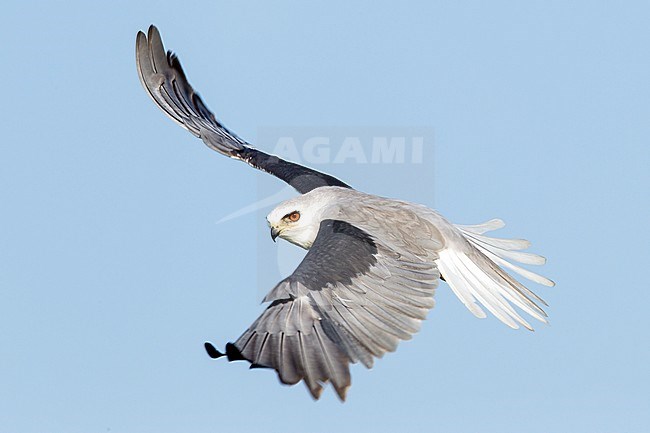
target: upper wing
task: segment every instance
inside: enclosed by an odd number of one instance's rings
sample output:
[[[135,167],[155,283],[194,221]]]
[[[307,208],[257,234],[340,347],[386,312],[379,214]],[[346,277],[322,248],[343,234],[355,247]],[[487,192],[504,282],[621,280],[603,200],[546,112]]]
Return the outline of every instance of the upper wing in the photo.
[[[434,304],[433,296],[440,275],[434,262],[391,250],[370,234],[346,222],[337,220],[326,220],[321,223],[316,240],[301,263],[291,276],[282,281],[263,299],[271,303],[265,311],[237,341],[226,346],[226,354],[230,360],[246,359],[254,365],[276,369],[282,383],[291,384],[304,380],[314,398],[319,398],[323,383],[331,381],[339,397],[343,400],[350,383],[349,364],[359,361],[369,368],[373,365],[373,358],[395,350],[399,341],[409,339],[419,328],[421,322]],[[207,342],[208,354],[215,358],[223,355]]]
[[[138,32],[136,40],[136,63],[140,81],[150,96],[163,112],[182,127],[203,140],[208,147],[224,155],[241,160],[256,168],[269,173],[288,183],[302,194],[322,186],[337,186],[350,188],[346,184],[331,176],[259,151],[252,147],[221,124],[190,85],[176,56],[170,52],[166,53],[159,33],[155,26],[150,26],[147,37],[143,32]]]

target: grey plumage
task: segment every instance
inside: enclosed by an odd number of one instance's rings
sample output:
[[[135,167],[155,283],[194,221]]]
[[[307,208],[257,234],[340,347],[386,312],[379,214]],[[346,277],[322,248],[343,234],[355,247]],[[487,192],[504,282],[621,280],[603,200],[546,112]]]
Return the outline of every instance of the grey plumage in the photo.
[[[302,194],[322,186],[332,186],[349,187],[344,183],[331,176],[262,152],[254,148],[225,127],[206,106],[201,98],[190,85],[176,55],[165,51],[159,32],[155,26],[150,26],[147,35],[139,31],[136,40],[136,66],[141,83],[149,95],[164,113],[174,121],[197,137],[201,138],[208,147],[226,156],[241,160],[254,167],[274,175],[289,184]]]
[[[350,384],[349,363],[359,361],[370,368],[374,358],[395,350],[400,339],[410,339],[433,304],[433,296],[439,277],[435,264],[412,263],[386,247],[366,232],[344,221],[327,219],[322,221],[316,240],[302,262],[291,276],[279,283],[263,300],[272,303],[262,315],[234,344],[248,361],[276,369],[283,383],[292,384],[298,379],[303,379],[314,397],[319,398],[323,383],[330,381],[342,400]]]
[[[309,251],[294,273],[277,284],[263,299],[268,305],[259,318],[233,343],[228,343],[223,354],[210,343],[204,345],[211,358],[227,357],[229,361],[246,360],[254,367],[274,368],[283,384],[295,384],[303,380],[314,398],[319,399],[325,383],[330,383],[343,401],[351,382],[349,364],[359,362],[370,369],[375,359],[395,350],[399,342],[411,338],[434,305],[434,292],[442,276],[464,305],[478,318],[486,317],[482,305],[509,327],[533,329],[519,311],[545,323],[547,315],[540,306],[546,303],[502,268],[507,268],[532,281],[548,286],[555,284],[548,279],[515,265],[511,261],[540,266],[546,260],[538,255],[521,251],[531,244],[526,240],[493,238],[484,234],[502,227],[504,222],[495,219],[482,224],[462,226],[452,224],[436,212],[424,206],[358,192],[334,177],[264,153],[254,148],[223,126],[208,109],[189,84],[176,56],[165,52],[158,30],[151,25],[147,36],[139,31],[136,42],[136,63],[141,82],[155,103],[173,120],[202,140],[213,150],[272,174],[288,183],[303,195],[280,204],[267,218],[273,237],[279,236]]]

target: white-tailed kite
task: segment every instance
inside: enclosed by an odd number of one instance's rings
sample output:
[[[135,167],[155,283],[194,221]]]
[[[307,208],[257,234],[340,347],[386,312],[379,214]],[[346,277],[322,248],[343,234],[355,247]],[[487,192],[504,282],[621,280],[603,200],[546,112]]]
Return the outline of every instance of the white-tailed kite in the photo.
[[[553,286],[554,282],[510,262],[540,265],[546,261],[542,256],[520,251],[531,244],[525,240],[487,237],[484,233],[505,226],[499,219],[472,226],[453,225],[433,210],[421,205],[376,196],[357,191],[334,177],[259,151],[228,130],[219,122],[190,85],[176,56],[164,49],[158,29],[151,25],[147,35],[138,32],[136,43],[137,70],[142,84],[156,104],[173,120],[199,138],[210,148],[226,156],[241,160],[288,183],[303,195],[281,203],[267,217],[273,239],[280,237],[309,251],[297,269],[269,292],[263,300],[269,305],[258,319],[233,343],[227,343],[224,354],[207,342],[204,347],[212,358],[226,357],[230,360],[247,360],[252,366],[276,369],[281,383],[292,384],[304,381],[313,397],[318,400],[325,383],[330,381],[342,401],[351,383],[349,364],[359,362],[370,369],[373,360],[395,350],[400,340],[410,339],[435,303],[433,297],[439,279],[444,279],[464,305],[479,319],[486,316],[479,303],[511,328],[533,328],[512,306],[543,322],[547,316],[539,305],[546,303],[506,272],[506,268],[542,285]]]

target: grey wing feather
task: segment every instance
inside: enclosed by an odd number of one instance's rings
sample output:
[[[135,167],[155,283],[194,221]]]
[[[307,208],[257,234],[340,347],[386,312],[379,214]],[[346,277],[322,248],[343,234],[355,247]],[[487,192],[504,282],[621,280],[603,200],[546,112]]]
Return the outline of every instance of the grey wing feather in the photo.
[[[269,173],[288,183],[302,194],[322,186],[331,186],[350,187],[334,177],[257,150],[244,141],[218,121],[189,83],[178,59],[173,53],[165,51],[160,34],[155,26],[150,26],[147,35],[139,31],[136,38],[136,66],[141,83],[149,95],[162,111],[174,121],[197,137],[201,138],[208,147],[222,154],[245,162],[253,167]]]
[[[139,78],[143,86],[157,105],[174,121],[197,137],[202,138],[210,148],[228,156],[237,157],[237,152],[244,148],[245,142],[218,122],[212,112],[206,107],[201,98],[188,83],[177,57],[170,52],[165,51],[159,32],[155,26],[150,26],[147,37],[140,31],[136,39],[136,61]]]
[[[324,220],[312,247],[293,274],[278,284],[264,300],[271,303],[267,309],[234,344],[244,358],[252,363],[276,369],[282,383],[291,384],[304,380],[313,397],[319,399],[323,383],[331,382],[340,398],[344,399],[350,384],[349,363],[360,362],[370,369],[374,358],[395,350],[400,340],[409,340],[434,304],[433,296],[440,275],[432,260],[427,263],[395,253],[370,234],[346,222],[334,220]]]

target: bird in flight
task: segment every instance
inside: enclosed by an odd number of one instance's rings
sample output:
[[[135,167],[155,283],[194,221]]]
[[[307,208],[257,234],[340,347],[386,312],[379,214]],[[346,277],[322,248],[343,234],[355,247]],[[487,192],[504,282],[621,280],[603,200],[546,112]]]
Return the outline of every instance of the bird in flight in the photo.
[[[493,238],[484,233],[504,227],[499,218],[477,225],[455,225],[425,206],[364,193],[327,174],[284,160],[256,149],[229,130],[217,119],[190,85],[177,57],[165,51],[158,29],[151,25],[147,35],[139,31],[136,40],[136,64],[141,83],[158,107],[174,121],[200,139],[211,149],[273,175],[287,183],[301,194],[278,205],[266,218],[274,241],[278,236],[309,251],[292,274],[277,284],[265,297],[266,309],[236,341],[227,344],[223,353],[208,342],[204,347],[212,358],[226,357],[229,361],[246,360],[253,366],[275,369],[282,383],[292,385],[303,380],[314,399],[319,399],[325,383],[331,383],[339,398],[344,401],[351,382],[349,364],[358,362],[371,369],[374,359],[396,350],[399,341],[411,339],[434,304],[434,293],[440,279],[444,279],[459,299],[477,318],[487,317],[482,306],[511,328],[532,328],[520,311],[544,323],[547,315],[541,307],[545,302],[508,273],[506,269],[539,284],[553,286],[553,281],[512,263],[539,265],[546,263],[542,256],[522,251],[531,245],[527,240]]]

